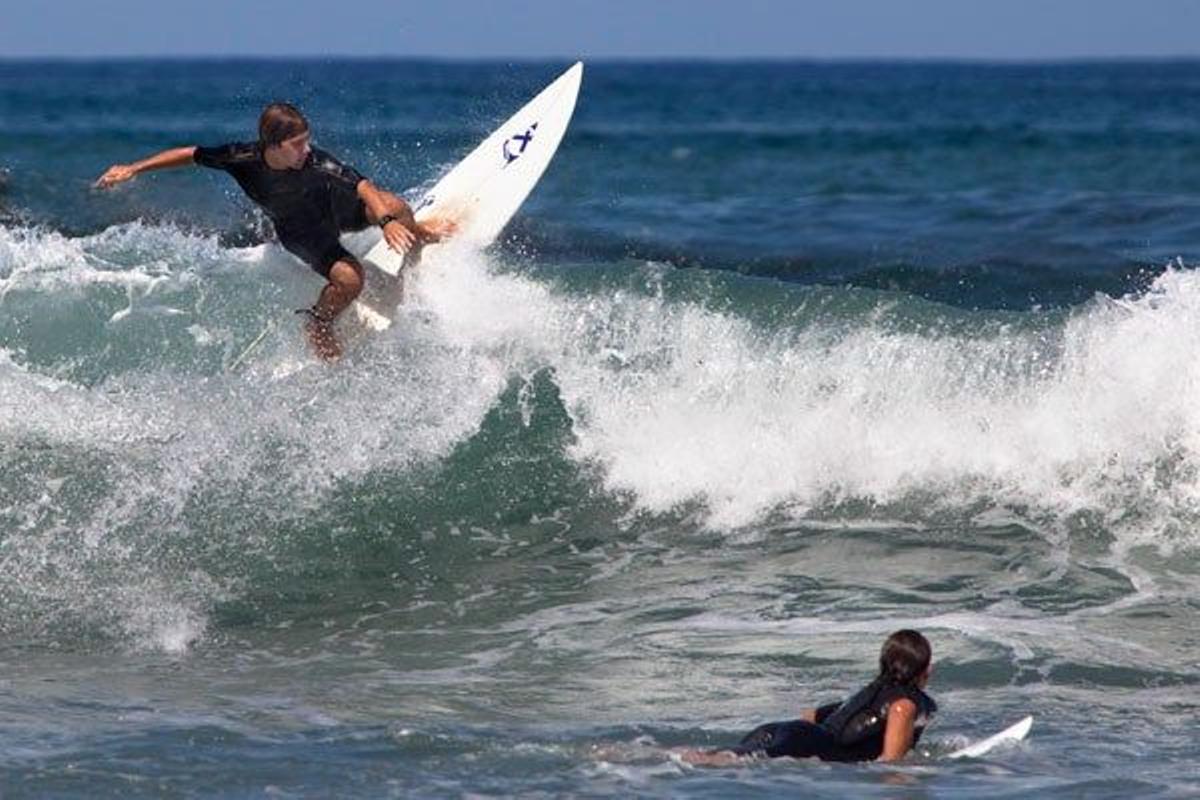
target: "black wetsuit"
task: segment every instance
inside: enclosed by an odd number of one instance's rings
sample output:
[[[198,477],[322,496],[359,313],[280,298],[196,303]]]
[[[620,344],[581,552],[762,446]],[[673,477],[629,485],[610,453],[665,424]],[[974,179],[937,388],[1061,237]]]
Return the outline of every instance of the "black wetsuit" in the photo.
[[[368,226],[365,206],[357,194],[357,187],[363,176],[322,150],[314,148],[300,169],[271,169],[264,160],[262,148],[256,143],[233,143],[215,147],[195,147],[194,163],[228,172],[251,199],[262,208],[271,219],[281,243],[325,278],[336,261],[353,257],[341,247],[338,236],[342,232],[360,230]]]
[[[845,701],[817,708],[816,724],[803,720],[767,723],[753,730],[732,751],[743,755],[758,754],[773,757],[787,756],[796,758],[813,757],[828,761],[850,762],[876,760],[882,754],[888,706],[897,700],[907,698],[918,707],[913,738],[914,747],[937,707],[933,699],[916,687],[891,685],[882,679],[876,680]]]

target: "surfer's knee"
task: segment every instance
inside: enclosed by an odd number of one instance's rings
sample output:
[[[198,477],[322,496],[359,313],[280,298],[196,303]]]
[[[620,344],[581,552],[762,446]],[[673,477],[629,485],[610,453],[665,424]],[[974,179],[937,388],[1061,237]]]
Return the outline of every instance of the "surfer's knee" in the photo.
[[[362,268],[357,263],[341,260],[334,264],[329,273],[329,280],[347,301],[352,301],[361,293],[363,286]]]

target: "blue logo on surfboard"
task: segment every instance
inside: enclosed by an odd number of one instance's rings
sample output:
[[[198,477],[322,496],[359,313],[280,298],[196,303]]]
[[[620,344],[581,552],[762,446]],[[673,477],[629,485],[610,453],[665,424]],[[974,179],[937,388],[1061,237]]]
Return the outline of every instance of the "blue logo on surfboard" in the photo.
[[[502,150],[506,166],[519,158],[523,153],[534,137],[534,132],[537,129],[538,123],[534,123],[522,134],[517,134],[504,141]]]

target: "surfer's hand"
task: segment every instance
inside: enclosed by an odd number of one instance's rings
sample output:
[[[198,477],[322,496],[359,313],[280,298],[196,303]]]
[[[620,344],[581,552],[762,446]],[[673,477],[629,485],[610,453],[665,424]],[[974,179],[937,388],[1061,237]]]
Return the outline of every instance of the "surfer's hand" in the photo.
[[[424,243],[430,243],[437,242],[450,237],[457,231],[458,227],[454,221],[447,219],[431,219],[419,224],[420,235]]]
[[[416,244],[418,237],[408,228],[398,220],[392,219],[383,228],[383,235],[389,246],[395,251],[404,254]]]
[[[137,173],[132,165],[122,164],[118,164],[110,167],[97,179],[93,185],[94,188],[108,188],[115,185],[132,179]]]

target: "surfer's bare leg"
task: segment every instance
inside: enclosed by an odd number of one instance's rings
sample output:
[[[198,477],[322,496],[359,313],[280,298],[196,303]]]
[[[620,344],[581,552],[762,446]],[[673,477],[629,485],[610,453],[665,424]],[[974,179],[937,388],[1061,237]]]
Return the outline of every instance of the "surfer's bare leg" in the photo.
[[[339,358],[343,352],[333,330],[333,322],[361,293],[363,286],[363,267],[352,259],[344,258],[334,263],[329,272],[327,283],[321,292],[305,327],[313,350],[322,359],[330,362]]]

